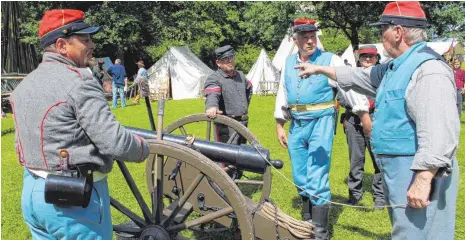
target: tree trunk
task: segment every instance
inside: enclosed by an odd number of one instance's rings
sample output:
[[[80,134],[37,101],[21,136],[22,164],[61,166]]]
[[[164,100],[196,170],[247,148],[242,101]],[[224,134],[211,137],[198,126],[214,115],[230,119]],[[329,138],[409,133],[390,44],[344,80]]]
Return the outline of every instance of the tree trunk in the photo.
[[[121,64],[124,65],[124,52],[125,52],[123,47],[122,46],[118,46],[117,55],[116,57],[121,60]]]
[[[358,62],[359,56],[358,52],[359,48],[359,43],[358,28],[354,26],[352,26],[351,29],[351,43],[353,48],[354,58],[355,56],[355,61]]]

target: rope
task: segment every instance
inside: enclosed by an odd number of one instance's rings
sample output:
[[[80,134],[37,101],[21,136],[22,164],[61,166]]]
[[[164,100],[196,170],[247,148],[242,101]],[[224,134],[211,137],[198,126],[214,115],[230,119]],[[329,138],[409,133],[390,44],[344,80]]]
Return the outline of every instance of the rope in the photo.
[[[266,199],[265,201],[260,204],[262,206],[261,211],[264,216],[268,219],[276,223],[276,231],[278,231],[278,225],[284,229],[288,230],[293,236],[299,239],[311,239],[313,236],[313,232],[314,226],[311,222],[301,221],[297,220],[291,217],[286,214],[274,204],[270,202],[270,199]]]
[[[263,155],[256,145],[257,144],[252,144],[252,145],[255,149],[261,156],[273,169],[277,171],[279,175],[285,179],[288,182],[294,186],[298,189],[305,192],[306,193],[310,196],[313,197],[320,199],[328,203],[329,204],[342,206],[354,208],[365,209],[373,209],[376,207],[374,206],[358,206],[340,203],[331,201],[321,197],[317,195],[314,195],[309,192],[301,187],[298,186],[272,165],[270,161]],[[386,208],[398,208],[398,207],[402,208],[406,208],[407,204],[400,204],[396,205],[385,205]]]

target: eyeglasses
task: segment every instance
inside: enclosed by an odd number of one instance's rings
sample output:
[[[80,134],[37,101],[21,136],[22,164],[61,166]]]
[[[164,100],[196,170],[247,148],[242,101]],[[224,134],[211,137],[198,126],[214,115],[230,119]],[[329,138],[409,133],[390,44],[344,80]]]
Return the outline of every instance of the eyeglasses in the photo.
[[[367,59],[365,58],[374,59],[376,56],[377,58],[377,55],[365,54],[361,55],[360,54],[360,59]]]
[[[220,59],[221,62],[231,62],[235,60],[235,56],[230,56]]]

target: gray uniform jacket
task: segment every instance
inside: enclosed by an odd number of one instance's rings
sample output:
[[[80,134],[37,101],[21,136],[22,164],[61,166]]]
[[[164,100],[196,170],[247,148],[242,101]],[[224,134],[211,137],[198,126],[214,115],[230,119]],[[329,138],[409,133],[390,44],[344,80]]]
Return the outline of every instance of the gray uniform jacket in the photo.
[[[429,60],[420,65],[413,74],[405,94],[407,112],[416,124],[416,132],[418,140],[418,149],[414,157],[410,170],[425,170],[439,168],[437,176],[442,177],[448,176],[451,171],[452,165],[452,160],[456,159],[456,156],[459,143],[460,123],[456,106],[456,94],[454,77],[451,68],[444,62],[437,60]],[[380,84],[389,63],[374,66],[367,68],[336,67],[336,72],[337,80],[342,89],[352,89],[369,97],[375,97],[376,91]]]
[[[223,111],[223,115],[232,116],[241,116],[248,113],[248,106],[249,106],[252,94],[252,86],[251,82],[247,80],[241,71],[236,71],[236,75],[232,77],[228,75],[220,69],[210,75],[205,82],[206,106],[206,110],[212,107],[216,107]]]
[[[86,68],[77,68],[75,63],[59,54],[51,53],[44,53],[42,63],[21,82],[12,94],[10,100],[13,110],[15,125],[15,147],[20,163],[28,168],[54,171],[65,170],[71,166],[84,163],[94,163],[100,166],[98,170],[104,173],[111,171],[113,160],[143,161],[148,155],[149,147],[146,141],[140,137],[131,133],[119,124],[110,110],[109,105],[104,97],[102,88]]]

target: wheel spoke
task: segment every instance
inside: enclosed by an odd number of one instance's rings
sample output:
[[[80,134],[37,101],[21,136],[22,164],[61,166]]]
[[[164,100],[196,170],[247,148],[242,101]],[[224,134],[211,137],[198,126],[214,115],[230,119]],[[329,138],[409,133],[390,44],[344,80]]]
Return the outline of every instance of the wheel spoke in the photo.
[[[133,221],[137,226],[141,227],[141,228],[145,226],[145,221],[123,205],[115,199],[111,197],[110,198],[110,204],[116,209],[125,215]]]
[[[234,131],[232,135],[230,137],[227,142],[227,144],[231,144],[238,134],[237,131]]]
[[[161,224],[165,226],[165,227],[169,225],[182,208],[194,191],[198,186],[205,175],[203,173],[199,173],[185,192],[179,200],[176,207],[175,207],[168,218]]]
[[[155,157],[155,164],[156,168],[155,173],[156,173],[154,179],[155,179],[153,192],[152,193],[152,211],[155,224],[160,224],[163,213],[163,156],[156,154]]]
[[[179,231],[185,229],[205,223],[207,223],[213,220],[227,215],[233,212],[233,209],[230,205],[229,207],[210,213],[201,217],[200,218],[183,223],[168,227],[168,231]]]
[[[179,128],[183,136],[187,136],[187,133],[184,127],[185,126],[180,126]]]
[[[241,184],[256,185],[263,185],[264,183],[264,181],[252,180],[244,180],[236,179],[233,181],[237,184]]]
[[[117,232],[128,233],[133,234],[131,235],[136,235],[136,236],[140,234],[141,229],[139,228],[129,227],[118,225],[113,225],[113,231]]]
[[[206,136],[206,140],[210,141],[211,129],[211,121],[207,121],[207,129]]]
[[[126,181],[137,201],[141,209],[144,216],[146,222],[153,223],[153,219],[152,218],[151,213],[141,194],[136,185],[129,171],[124,163],[120,161],[116,161],[121,170],[122,173]]]

